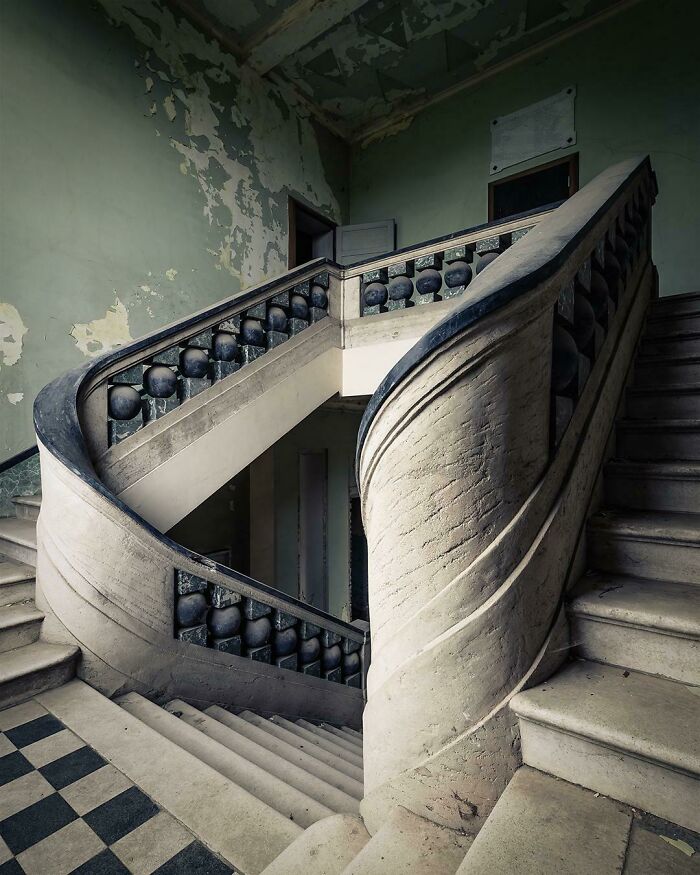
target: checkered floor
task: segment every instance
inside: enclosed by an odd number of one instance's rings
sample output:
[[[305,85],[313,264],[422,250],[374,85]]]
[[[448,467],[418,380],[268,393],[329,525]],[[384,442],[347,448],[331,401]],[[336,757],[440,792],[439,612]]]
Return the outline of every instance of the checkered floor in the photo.
[[[233,870],[209,852],[192,834],[36,702],[31,701],[0,712],[0,875],[120,875],[127,872],[136,875],[230,875]]]

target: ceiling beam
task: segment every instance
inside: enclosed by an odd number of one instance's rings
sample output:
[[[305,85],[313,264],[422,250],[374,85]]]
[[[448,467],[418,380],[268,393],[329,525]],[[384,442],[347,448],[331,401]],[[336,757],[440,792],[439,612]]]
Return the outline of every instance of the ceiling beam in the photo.
[[[280,16],[249,38],[242,46],[244,57],[255,70],[262,75],[267,73],[297,51],[324,33],[365,4],[368,0],[296,0]]]

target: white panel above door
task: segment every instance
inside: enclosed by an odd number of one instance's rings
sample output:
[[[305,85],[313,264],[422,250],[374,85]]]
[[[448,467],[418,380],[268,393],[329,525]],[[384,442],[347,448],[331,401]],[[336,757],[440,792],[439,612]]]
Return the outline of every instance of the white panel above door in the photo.
[[[396,224],[394,219],[375,222],[339,226],[335,229],[336,237],[336,261],[343,265],[349,265],[394,251],[396,247]]]

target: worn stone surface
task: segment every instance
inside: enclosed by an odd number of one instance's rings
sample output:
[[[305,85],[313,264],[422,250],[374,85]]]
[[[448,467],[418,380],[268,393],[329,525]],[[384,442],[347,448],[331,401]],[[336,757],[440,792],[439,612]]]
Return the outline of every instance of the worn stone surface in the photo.
[[[41,480],[39,460],[39,456],[36,454],[10,468],[0,474],[0,517],[10,516],[14,515],[14,508],[11,500],[13,496],[24,495],[35,495],[41,491]]]

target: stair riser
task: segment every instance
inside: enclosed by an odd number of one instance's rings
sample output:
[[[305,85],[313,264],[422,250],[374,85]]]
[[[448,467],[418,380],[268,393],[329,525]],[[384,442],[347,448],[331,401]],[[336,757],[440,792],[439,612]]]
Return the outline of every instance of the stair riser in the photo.
[[[39,512],[41,508],[25,504],[15,504],[15,516],[20,519],[25,519],[34,521],[38,520]]]
[[[685,297],[671,297],[661,298],[651,304],[651,313],[655,316],[660,315],[662,316],[700,313],[700,296],[696,294]]]
[[[700,383],[700,362],[691,360],[674,363],[648,363],[640,362],[635,369],[634,384],[638,387],[665,387],[690,383]]]
[[[615,666],[620,666],[690,684],[700,685],[700,640],[664,634],[652,629],[635,627],[630,625],[608,622],[595,618],[573,615],[570,619],[573,649],[576,656]]]
[[[589,562],[594,570],[640,578],[700,584],[700,545],[694,547],[686,543],[628,539],[597,531],[589,532],[588,547]]]
[[[680,332],[691,332],[700,330],[700,313],[676,317],[670,316],[666,318],[659,319],[653,318],[648,321],[645,333],[645,339],[649,339],[668,336],[670,334]]]
[[[32,599],[34,599],[35,593],[35,580],[6,584],[0,587],[0,606],[5,605],[14,604]]]
[[[0,684],[0,710],[25,701],[40,693],[65,684],[74,677],[76,660],[74,658],[57,665],[28,674]]]
[[[36,549],[19,544],[4,538],[0,537],[0,554],[36,568]]]
[[[659,392],[638,394],[634,393],[628,393],[626,401],[627,416],[632,419],[700,419],[700,394],[667,392],[660,388]]]
[[[700,430],[648,430],[641,429],[618,429],[617,438],[617,453],[620,458],[638,461],[673,460],[693,461],[700,460]]]
[[[41,620],[30,622],[7,628],[0,629],[0,654],[4,652],[33,643],[39,639]]]
[[[642,355],[677,357],[690,356],[700,356],[700,337],[690,337],[686,338],[672,338],[674,339],[652,338],[646,339],[642,342],[640,351]]]
[[[604,479],[606,503],[613,507],[655,511],[686,512],[697,512],[700,507],[700,479],[681,480],[675,479],[632,477],[620,476],[607,471]]]
[[[700,809],[697,805],[700,782],[697,777],[666,768],[660,764],[638,758],[581,737],[561,732],[554,727],[541,725],[520,718],[523,761],[532,767],[626,803],[695,831],[700,830]]]

